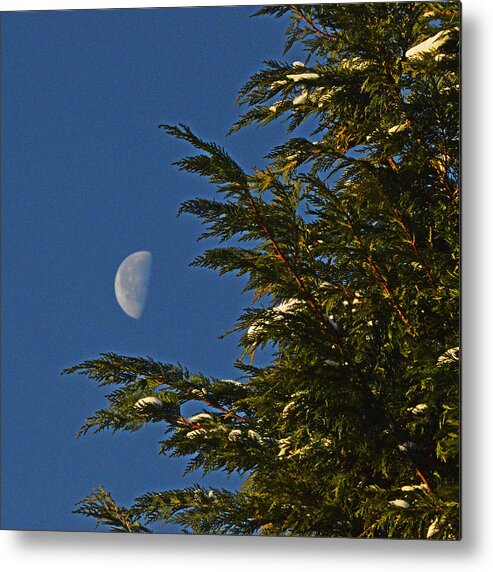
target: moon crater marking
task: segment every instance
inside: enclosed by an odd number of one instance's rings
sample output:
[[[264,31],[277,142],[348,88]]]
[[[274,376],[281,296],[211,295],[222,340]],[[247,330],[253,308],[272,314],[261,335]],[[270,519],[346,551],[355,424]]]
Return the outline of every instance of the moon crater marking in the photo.
[[[120,264],[115,277],[115,294],[118,302],[123,311],[129,316],[135,319],[139,319],[143,312],[145,306],[150,275],[151,275],[152,255],[149,251],[139,251],[130,255]]]

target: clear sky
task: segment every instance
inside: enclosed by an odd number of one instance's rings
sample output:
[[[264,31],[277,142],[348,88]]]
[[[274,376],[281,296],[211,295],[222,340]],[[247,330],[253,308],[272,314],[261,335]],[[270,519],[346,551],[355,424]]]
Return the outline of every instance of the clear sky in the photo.
[[[95,522],[71,513],[75,502],[103,483],[119,503],[128,503],[139,494],[198,482],[201,475],[181,476],[183,462],[157,456],[161,429],[155,425],[138,433],[101,433],[76,440],[74,436],[86,417],[105,403],[101,390],[81,376],[60,376],[60,370],[107,351],[131,355],[149,355],[163,362],[179,362],[192,370],[226,379],[238,375],[232,366],[239,353],[234,335],[219,341],[218,336],[228,330],[251,298],[240,295],[242,282],[234,277],[220,277],[208,270],[191,268],[187,265],[206,245],[195,241],[201,229],[198,221],[188,217],[175,218],[180,201],[197,196],[210,196],[214,189],[205,181],[179,172],[170,164],[192,150],[157,128],[160,123],[187,123],[201,136],[226,145],[233,156],[246,167],[259,164],[284,131],[280,125],[224,137],[239,113],[235,100],[238,89],[266,58],[281,59],[286,21],[250,17],[255,8],[202,8],[4,13],[2,17],[2,405],[2,527],[18,529],[93,530]],[[129,317],[119,308],[114,293],[115,270],[127,255],[145,249],[154,255],[146,308],[139,321]],[[226,483],[211,475],[206,483],[238,486],[235,478]],[[301,54],[293,51],[285,60],[300,59]]]

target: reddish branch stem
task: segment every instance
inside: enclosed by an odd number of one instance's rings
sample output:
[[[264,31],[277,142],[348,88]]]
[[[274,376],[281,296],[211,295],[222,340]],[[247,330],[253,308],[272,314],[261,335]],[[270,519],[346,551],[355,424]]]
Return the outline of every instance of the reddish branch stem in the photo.
[[[225,416],[231,416],[240,421],[245,423],[249,421],[248,420],[244,418],[243,418],[232,411],[225,408],[221,406],[213,404],[207,400],[203,399],[202,401],[208,405],[215,408],[220,410],[221,411],[227,415]]]
[[[194,424],[190,422],[182,416],[179,418],[178,418],[177,422],[187,426],[188,427],[195,429],[203,429],[201,426],[197,425]]]
[[[390,299],[391,303],[398,315],[405,325],[409,325],[409,320],[404,313],[402,308],[398,302],[396,301],[390,288],[387,282],[383,276],[379,268],[368,253],[366,259],[379,283],[381,284],[388,298]],[[347,224],[360,247],[366,251],[366,249],[359,235],[356,231],[351,221],[346,215],[345,217]]]
[[[431,161],[432,166],[439,179],[443,191],[444,190],[451,200],[455,199],[458,193],[458,189],[452,188],[448,180],[446,172],[439,167],[435,161]]]
[[[276,255],[286,267],[298,285],[299,289],[309,306],[316,316],[326,334],[329,338],[331,342],[337,346],[341,352],[345,352],[344,348],[340,344],[333,331],[331,326],[327,323],[317,304],[306,287],[303,281],[289,261],[284,255],[272,234],[270,230],[265,223],[261,214],[250,192],[247,190],[247,198],[250,205],[259,224],[267,236],[272,245]]]
[[[388,156],[390,157],[385,158],[387,159],[387,161],[394,172],[397,172],[398,168],[398,167],[393,157]]]
[[[420,262],[425,270],[427,276],[430,282],[434,282],[430,269],[423,259],[420,253],[417,248],[415,238],[411,234],[398,210],[394,207],[392,207],[392,211],[402,229],[403,229],[407,237],[409,243],[414,252],[416,257]]]
[[[422,481],[425,486],[426,489],[430,496],[434,496],[431,488],[426,478],[420,470],[415,466],[416,471],[418,475]]]
[[[304,22],[309,26],[311,30],[317,34],[322,36],[328,39],[332,39],[334,37],[333,36],[316,27],[305,15],[299,7],[295,5],[292,6],[293,9]]]
[[[362,538],[366,537],[369,531],[375,527],[375,524],[372,524],[361,532],[358,536],[358,538]]]
[[[395,310],[405,325],[409,325],[409,319],[405,315],[399,303],[395,300],[393,295],[386,281],[377,265],[371,259],[370,255],[367,255],[367,260],[371,267],[374,274],[378,281],[382,286],[388,298],[390,299]]]
[[[259,224],[267,236],[273,247],[277,257],[281,260],[295,280],[301,292],[322,326],[324,332],[332,343],[336,346],[354,378],[364,397],[374,404],[380,414],[387,425],[391,425],[385,410],[381,405],[380,402],[358,370],[354,365],[346,349],[334,334],[331,327],[326,321],[322,313],[317,304],[305,286],[303,281],[281,250],[270,230],[266,224],[258,207],[249,190],[250,189],[246,189],[246,196],[251,207]],[[403,313],[400,307],[393,299],[389,287],[375,264],[372,264],[380,279],[405,325],[409,322]],[[430,494],[432,494],[431,489],[426,479],[416,465],[411,455],[407,454],[406,457],[412,464]],[[347,221],[356,238],[361,244],[361,240],[355,231],[350,221]],[[397,435],[395,435],[396,443],[398,443]]]
[[[401,214],[396,207],[392,206],[391,205],[391,209],[399,224],[404,231],[408,239],[410,245],[414,252],[416,257],[420,262],[425,270],[427,277],[431,283],[435,283],[430,269],[423,259],[417,248],[415,238],[411,234],[405,223],[403,218]],[[392,157],[386,157],[387,161],[391,167],[394,172],[398,172],[398,167]]]

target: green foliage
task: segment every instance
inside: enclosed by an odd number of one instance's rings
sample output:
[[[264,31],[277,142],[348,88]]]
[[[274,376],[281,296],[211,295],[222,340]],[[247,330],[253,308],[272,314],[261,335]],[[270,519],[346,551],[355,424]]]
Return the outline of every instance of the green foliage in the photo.
[[[93,517],[97,519],[98,524],[102,522],[114,532],[132,532],[137,533],[150,532],[150,530],[139,523],[133,510],[129,510],[124,507],[117,506],[115,502],[109,493],[105,491],[104,487],[100,486],[94,492],[79,503],[80,507],[74,511],[88,517]]]
[[[239,103],[249,107],[231,130],[287,118],[289,132],[303,124],[320,137],[317,142],[294,136],[272,150],[266,169],[246,172],[218,145],[200,139],[187,126],[160,126],[169,134],[190,143],[199,152],[176,163],[181,170],[205,177],[218,189],[215,197],[185,200],[179,212],[198,217],[206,227],[202,237],[219,239],[219,245],[200,254],[193,264],[248,278],[244,289],[253,292],[253,306],[245,309],[233,329],[241,333],[240,381],[215,379],[150,359],[106,354],[65,371],[82,373],[104,387],[112,385],[107,406],[90,417],[80,431],[137,430],[147,423],[163,423],[162,454],[189,458],[188,471],[239,473],[245,477],[240,491],[207,490],[202,487],[149,493],[137,499],[130,509],[118,508],[103,488],[81,501],[77,513],[95,517],[116,530],[143,531],[141,524],[174,523],[193,533],[458,539],[459,533],[459,129],[459,5],[455,3],[418,2],[268,6],[258,13],[289,18],[286,49],[301,41],[307,53],[306,63],[269,62],[240,90]],[[268,345],[275,354],[269,366],[255,367],[255,353]],[[197,414],[186,419],[180,410],[188,402],[197,404]],[[431,37],[437,38],[433,49],[408,51]]]

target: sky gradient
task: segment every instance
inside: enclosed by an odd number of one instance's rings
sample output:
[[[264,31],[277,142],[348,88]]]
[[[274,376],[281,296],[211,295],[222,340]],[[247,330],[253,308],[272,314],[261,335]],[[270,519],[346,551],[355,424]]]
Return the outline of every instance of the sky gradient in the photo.
[[[71,513],[76,502],[102,483],[121,505],[146,492],[187,485],[200,481],[200,475],[180,476],[185,462],[157,456],[161,429],[155,425],[138,433],[100,434],[76,440],[74,436],[86,417],[105,404],[102,392],[80,375],[60,377],[60,370],[108,351],[129,355],[147,355],[164,362],[181,363],[191,370],[223,378],[238,376],[232,365],[239,354],[235,335],[219,340],[251,298],[241,294],[242,280],[187,266],[207,245],[195,242],[201,225],[191,217],[175,218],[182,200],[214,193],[206,181],[179,172],[170,164],[191,151],[186,145],[170,138],[157,128],[160,123],[187,123],[198,135],[225,145],[242,166],[263,165],[262,157],[285,136],[280,125],[224,137],[239,112],[234,100],[241,85],[268,59],[301,59],[297,51],[282,57],[284,21],[250,17],[255,8],[201,8],[2,13],[2,442],[2,528],[44,530],[94,530],[95,522]],[[138,250],[150,250],[154,259],[146,306],[139,321],[126,316],[114,295],[114,274],[125,257]],[[205,483],[237,487],[238,479],[220,480],[211,475]]]

